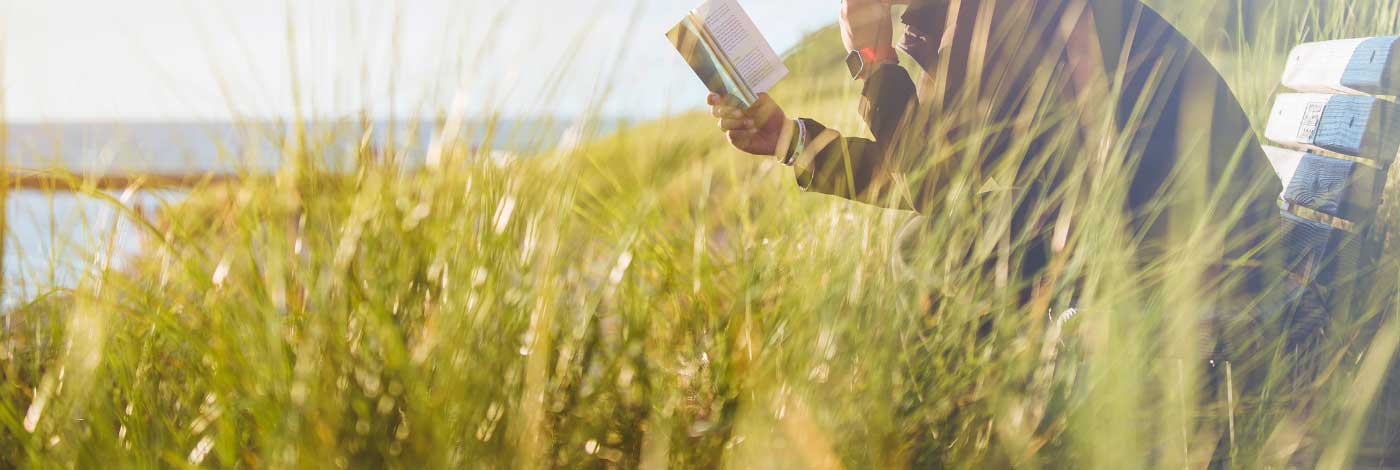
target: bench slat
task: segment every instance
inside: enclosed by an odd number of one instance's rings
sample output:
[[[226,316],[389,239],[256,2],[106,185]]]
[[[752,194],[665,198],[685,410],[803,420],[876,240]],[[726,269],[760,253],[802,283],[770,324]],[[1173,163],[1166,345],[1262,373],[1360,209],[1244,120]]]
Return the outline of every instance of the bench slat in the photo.
[[[1338,228],[1301,218],[1285,211],[1281,213],[1283,222],[1282,246],[1284,250],[1286,265],[1290,271],[1325,286],[1332,286],[1339,280],[1352,279],[1357,276],[1362,265],[1362,237]]]
[[[1296,299],[1299,316],[1292,319],[1296,344],[1322,330],[1331,316],[1356,306],[1372,283],[1370,274],[1379,259],[1380,244],[1370,236],[1386,179],[1385,171],[1400,148],[1400,106],[1370,95],[1400,95],[1400,35],[1302,44],[1292,50],[1281,82],[1287,87],[1304,93],[1281,93],[1275,101],[1264,135],[1288,149],[1264,146],[1267,155],[1285,189],[1279,197],[1290,205],[1281,211],[1279,247],[1287,270],[1299,276],[1296,280],[1311,294]],[[1299,215],[1324,214],[1337,218],[1323,223]],[[1373,163],[1350,160],[1346,157],[1370,159]],[[1329,152],[1348,156],[1335,159]]]
[[[1395,128],[1396,105],[1373,97],[1308,93],[1288,93],[1279,95],[1272,110],[1266,132],[1267,139],[1288,147],[1308,151],[1324,150],[1361,158],[1375,159],[1385,165],[1392,161],[1400,145],[1400,133]]]
[[[1374,218],[1380,199],[1377,189],[1383,182],[1383,174],[1375,168],[1355,162],[1282,148],[1266,146],[1265,151],[1274,167],[1285,189],[1282,196],[1285,201],[1330,215],[1356,222],[1367,222]]]
[[[1292,50],[1282,79],[1283,86],[1305,92],[1332,93],[1359,95],[1396,95],[1400,84],[1400,59],[1396,59],[1400,44],[1397,36],[1377,37],[1339,40],[1301,44]]]

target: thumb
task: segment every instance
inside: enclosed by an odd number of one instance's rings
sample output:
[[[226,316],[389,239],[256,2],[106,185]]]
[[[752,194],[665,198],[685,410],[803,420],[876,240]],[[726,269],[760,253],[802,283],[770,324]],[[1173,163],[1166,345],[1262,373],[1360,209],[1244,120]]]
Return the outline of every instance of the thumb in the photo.
[[[747,109],[745,114],[754,119],[755,123],[761,123],[765,122],[773,115],[781,112],[781,109],[768,93],[760,93],[756,102]]]

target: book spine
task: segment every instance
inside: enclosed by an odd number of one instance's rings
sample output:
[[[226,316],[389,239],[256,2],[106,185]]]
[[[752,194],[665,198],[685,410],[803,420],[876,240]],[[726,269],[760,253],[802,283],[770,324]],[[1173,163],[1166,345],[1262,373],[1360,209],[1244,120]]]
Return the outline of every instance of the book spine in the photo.
[[[731,59],[721,47],[706,24],[695,12],[691,11],[688,15],[688,19],[701,34],[703,43],[711,51],[713,56],[719,60],[725,74],[739,89],[744,96],[740,97],[747,106],[757,102],[758,98],[744,78],[738,72]]]

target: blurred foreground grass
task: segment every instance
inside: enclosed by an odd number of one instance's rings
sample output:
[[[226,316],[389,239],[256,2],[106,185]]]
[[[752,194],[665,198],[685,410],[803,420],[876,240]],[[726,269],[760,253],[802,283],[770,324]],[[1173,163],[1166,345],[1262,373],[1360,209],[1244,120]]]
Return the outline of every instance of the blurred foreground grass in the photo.
[[[912,216],[797,192],[788,169],[728,151],[707,114],[694,112],[640,125],[580,146],[504,160],[449,145],[435,166],[419,171],[368,164],[350,176],[317,171],[316,160],[346,157],[291,135],[285,158],[309,163],[233,186],[204,188],[146,225],[149,249],[120,269],[91,265],[76,288],[57,290],[11,313],[4,337],[0,403],[0,467],[137,468],[206,466],[257,468],[522,468],[555,467],[739,468],[1036,467],[1183,467],[1228,455],[1243,469],[1324,456],[1339,467],[1400,430],[1360,426],[1351,420],[1375,413],[1365,392],[1380,385],[1389,362],[1363,361],[1365,350],[1393,351],[1397,337],[1370,334],[1376,316],[1394,316],[1393,307],[1335,321],[1323,348],[1326,366],[1311,384],[1284,386],[1295,359],[1276,346],[1220,380],[1222,365],[1164,354],[1194,341],[1192,301],[1173,296],[1168,265],[1165,284],[1132,285],[1151,275],[1123,275],[1125,252],[1110,236],[1077,240],[1076,272],[1099,288],[1080,297],[1084,311],[1063,325],[998,293],[979,265],[941,255],[979,251],[978,208],[951,205],[937,232],[922,236],[912,262],[901,261],[897,235]],[[1397,6],[1387,1],[1281,2],[1266,9],[1255,34],[1212,54],[1252,114],[1263,115],[1291,41],[1396,33]],[[793,77],[774,93],[789,110],[856,130],[855,89],[843,72],[837,35],[828,27],[789,54]],[[1191,10],[1181,4],[1155,3],[1186,24]],[[1257,388],[1220,391],[1241,377],[1260,377]],[[362,146],[358,160],[373,161],[377,151]]]

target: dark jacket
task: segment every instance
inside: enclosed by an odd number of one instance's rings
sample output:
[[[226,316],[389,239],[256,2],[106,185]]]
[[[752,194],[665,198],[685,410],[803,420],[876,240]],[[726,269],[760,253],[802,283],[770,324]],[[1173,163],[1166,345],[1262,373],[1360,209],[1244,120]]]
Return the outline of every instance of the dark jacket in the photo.
[[[1275,198],[1280,189],[1246,115],[1219,73],[1188,40],[1155,12],[1134,0],[931,0],[910,7],[901,19],[909,28],[899,45],[924,71],[917,84],[902,66],[885,65],[865,81],[860,111],[874,138],[843,137],[812,120],[801,120],[807,141],[804,153],[796,158],[798,183],[804,189],[882,206],[914,210],[937,219],[939,202],[947,199],[952,174],[978,176],[972,187],[1013,187],[1018,201],[1010,226],[1021,233],[1050,233],[1064,182],[1090,183],[1071,174],[1069,159],[1102,158],[1085,152],[1106,147],[1084,143],[1111,134],[1124,151],[1116,164],[1101,165],[1108,177],[1130,177],[1125,197],[1131,228],[1142,235],[1144,251],[1177,236],[1205,210],[1219,210],[1221,220],[1232,219],[1230,242],[1217,253],[1221,259],[1239,257],[1264,236],[1276,215]],[[1092,11],[1103,67],[1093,68],[1102,87],[1074,91],[1063,28],[1072,28],[1085,8]],[[1022,244],[1021,272],[1030,276],[1042,269],[1051,250],[1043,236]],[[1116,104],[1096,108],[1115,115],[1075,115],[1074,99],[1103,102],[1117,97]],[[1094,134],[1104,121],[1112,124],[1113,132]],[[958,148],[939,148],[955,142]]]

